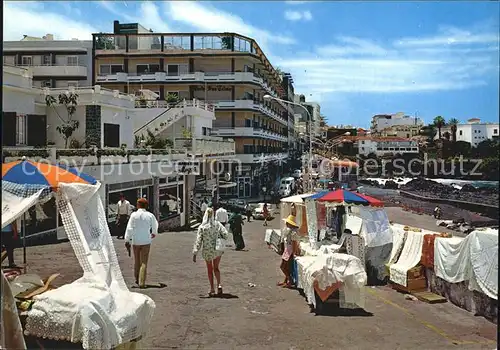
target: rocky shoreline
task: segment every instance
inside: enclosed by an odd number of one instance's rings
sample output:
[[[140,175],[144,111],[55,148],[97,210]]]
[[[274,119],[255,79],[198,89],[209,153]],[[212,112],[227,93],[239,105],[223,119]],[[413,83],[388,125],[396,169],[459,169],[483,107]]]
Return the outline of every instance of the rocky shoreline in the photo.
[[[440,184],[434,181],[422,179],[416,179],[410,181],[405,184],[398,185],[396,181],[387,181],[385,185],[379,185],[377,182],[364,180],[359,181],[364,185],[366,193],[382,200],[386,206],[398,206],[410,211],[432,216],[436,203],[428,201],[415,199],[400,195],[398,189],[421,196],[438,199],[451,199],[475,203],[497,205],[499,196],[498,188],[477,189],[469,185],[465,185],[459,190],[449,185]],[[441,219],[459,222],[463,222],[468,226],[477,227],[498,226],[499,222],[498,215],[491,217],[479,213],[472,210],[462,209],[450,204],[439,204],[442,210],[442,215]]]
[[[360,180],[360,183],[380,188],[389,189],[398,189],[421,196],[431,198],[457,200],[472,203],[498,205],[499,195],[499,191],[498,187],[476,188],[468,183],[459,189],[449,185],[443,184],[430,180],[417,178],[419,179],[414,179],[404,184],[398,183],[398,179],[386,181],[384,185],[379,185],[379,183],[375,181],[365,180]]]

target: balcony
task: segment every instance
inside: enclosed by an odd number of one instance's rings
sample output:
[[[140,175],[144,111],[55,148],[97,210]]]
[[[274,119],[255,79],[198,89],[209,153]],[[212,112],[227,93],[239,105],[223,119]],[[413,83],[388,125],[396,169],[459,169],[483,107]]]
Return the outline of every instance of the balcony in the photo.
[[[127,73],[121,72],[116,74],[104,75],[100,75],[96,77],[96,83],[128,83],[132,82],[147,83],[165,83],[169,82],[176,83],[190,82],[194,84],[214,83],[223,84],[240,83],[240,82],[259,85],[268,93],[277,97],[277,92],[261,77],[254,73],[250,72],[197,72],[172,75],[165,72],[143,73]],[[286,108],[285,103],[279,102]]]
[[[229,127],[214,127],[213,134],[217,136],[224,137],[238,137],[259,138],[263,138],[276,141],[287,142],[288,138],[280,134],[270,130],[260,128],[246,127],[237,127],[233,128]]]
[[[78,65],[52,65],[17,65],[30,70],[33,76],[38,77],[87,77],[87,73],[88,71],[86,66]]]
[[[263,164],[271,162],[278,162],[278,163],[286,161],[289,156],[288,152],[276,152],[272,153],[266,153],[244,154],[236,154],[236,157],[240,162],[245,163]]]
[[[234,100],[230,101],[215,101],[211,102],[215,105],[215,109],[226,110],[240,109],[245,110],[252,110],[257,111],[267,116],[284,125],[287,125],[287,120],[282,118],[280,114],[274,111],[270,108],[256,101],[252,100]]]
[[[203,137],[199,138],[176,138],[174,141],[174,148],[185,149],[188,155],[189,156],[212,158],[211,157],[223,158],[228,157],[232,158],[235,154],[235,142],[232,140],[226,140],[216,137]]]

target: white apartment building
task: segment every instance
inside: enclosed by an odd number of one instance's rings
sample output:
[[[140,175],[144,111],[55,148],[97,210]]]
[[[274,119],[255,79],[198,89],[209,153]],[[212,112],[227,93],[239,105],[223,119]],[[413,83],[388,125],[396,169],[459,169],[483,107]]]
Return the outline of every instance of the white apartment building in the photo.
[[[299,95],[295,94],[292,102],[300,104],[308,110],[309,114],[302,107],[294,106],[295,119],[295,123],[296,127],[303,131],[305,127],[307,130],[307,134],[312,133],[313,137],[321,138],[322,134],[321,123],[321,116],[320,105],[315,102],[306,102],[304,95]],[[311,128],[310,130],[308,123],[309,121],[309,115],[312,117]]]
[[[469,142],[471,146],[476,147],[480,143],[488,139],[497,139],[500,135],[500,127],[499,123],[487,123],[481,122],[481,120],[477,118],[468,119],[466,123],[457,125],[456,140],[461,141]],[[452,140],[452,132],[451,127],[448,125],[441,129],[441,133],[442,137],[448,137]],[[439,134],[435,134],[435,139],[439,138]]]
[[[185,226],[190,204],[190,192],[194,187],[196,174],[207,171],[207,164],[214,160],[231,160],[235,153],[234,141],[204,135],[204,130],[211,127],[211,123],[215,119],[213,107],[194,100],[169,108],[136,108],[136,100],[134,96],[102,88],[97,85],[91,88],[50,89],[33,87],[33,70],[21,67],[3,65],[2,141],[3,163],[20,159],[24,156],[32,160],[47,159],[54,164],[61,163],[78,167],[81,171],[98,179],[103,185],[100,193],[107,208],[110,220],[114,221],[118,194],[122,191],[131,203],[144,195],[148,198],[152,210],[159,218],[163,228]],[[46,97],[73,92],[78,94],[78,104],[72,120],[78,120],[80,124],[71,137],[71,147],[64,150],[64,141],[56,127],[61,124],[59,117],[68,117],[64,105],[46,106]],[[148,129],[155,135],[168,138],[174,143],[173,147],[162,149],[147,149],[136,144],[136,136],[140,137]],[[56,230],[59,235],[57,217],[46,230]],[[191,137],[187,141],[182,130],[189,130]]]
[[[120,23],[115,20],[112,33],[93,33],[94,82],[109,89],[132,94],[142,89],[153,91],[158,97],[159,104],[171,101],[201,100],[214,106],[216,119],[206,134],[235,140],[236,157],[242,165],[226,163],[237,185],[225,194],[244,198],[261,194],[261,188],[282,171],[284,163],[289,159],[290,147],[295,145],[293,136],[290,132],[294,126],[292,106],[279,100],[289,101],[293,91],[291,75],[281,73],[274,68],[256,41],[250,38],[234,33],[157,33],[146,30],[137,23]],[[264,99],[267,94],[276,99]]]
[[[68,40],[54,40],[53,34],[48,34],[41,38],[26,36],[18,41],[3,41],[3,63],[9,65],[25,67],[29,68],[32,72],[33,78],[33,86],[41,88],[47,87],[52,88],[83,87],[87,87],[91,86],[92,78],[92,41]]]
[[[403,112],[401,112],[394,114],[390,114],[376,115],[372,117],[371,128],[372,133],[378,133],[385,129],[395,126],[412,125],[423,126],[424,124],[423,120],[419,118],[405,115]]]
[[[390,137],[383,138],[371,137],[363,137],[353,137],[354,147],[358,149],[358,154],[365,156],[369,155],[371,153],[381,156],[412,153],[419,153],[419,148],[418,143],[414,140],[404,138]]]

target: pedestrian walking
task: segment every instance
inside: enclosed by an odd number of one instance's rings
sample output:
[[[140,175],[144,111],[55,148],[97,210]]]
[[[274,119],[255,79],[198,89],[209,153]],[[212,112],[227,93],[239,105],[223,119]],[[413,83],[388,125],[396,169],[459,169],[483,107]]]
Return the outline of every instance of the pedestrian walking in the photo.
[[[216,211],[215,214],[215,219],[219,222],[226,228],[226,226],[229,220],[228,219],[228,214],[226,209],[221,205]]]
[[[278,283],[278,286],[289,288],[293,286],[292,271],[291,273],[292,268],[291,267],[293,259],[293,241],[297,239],[297,231],[299,227],[296,222],[295,216],[291,215],[284,219],[286,227],[283,230],[281,234],[281,241],[280,243],[283,247],[282,262],[281,260],[280,268],[285,276],[284,282]]]
[[[18,237],[18,233],[16,221],[6,226],[2,229],[1,241],[7,253],[9,268],[13,268],[16,267],[14,259],[14,255],[15,243]]]
[[[264,222],[263,226],[268,226],[267,222],[268,220],[269,214],[269,210],[266,202],[263,207],[263,210]]]
[[[134,258],[134,271],[135,283],[141,288],[145,288],[146,277],[147,273],[147,268],[152,240],[158,233],[158,222],[155,216],[151,213],[147,211],[148,203],[146,199],[140,198],[137,202],[137,211],[131,214],[127,227],[125,235],[125,244],[130,256],[130,248],[132,247]]]
[[[118,229],[118,238],[120,239],[124,238],[125,232],[130,215],[131,211],[131,206],[129,201],[125,197],[123,193],[120,193],[120,199],[117,204],[117,210],[116,225]]]
[[[250,204],[247,204],[245,210],[247,218],[247,222],[251,222],[252,212],[252,210]]]
[[[221,240],[226,240],[228,236],[227,231],[214,217],[214,212],[212,208],[208,208],[205,212],[202,223],[198,229],[196,240],[193,247],[193,262],[196,262],[196,258],[199,251],[202,250],[202,256],[206,263],[207,270],[210,287],[209,296],[211,297],[215,296],[214,281],[214,274],[217,282],[217,294],[221,295],[223,291],[221,283],[220,264],[221,258],[223,253],[223,249],[220,245]]]
[[[233,236],[233,240],[235,245],[235,250],[240,251],[244,249],[245,247],[244,239],[243,238],[242,227],[244,224],[243,218],[239,212],[235,212],[231,217],[229,220],[230,228]]]

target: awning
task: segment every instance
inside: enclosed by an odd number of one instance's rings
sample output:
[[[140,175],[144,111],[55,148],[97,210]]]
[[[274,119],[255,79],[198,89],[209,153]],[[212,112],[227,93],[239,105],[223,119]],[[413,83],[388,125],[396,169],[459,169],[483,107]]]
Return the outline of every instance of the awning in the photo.
[[[236,187],[237,185],[237,183],[233,182],[225,182],[223,183],[219,183],[219,188],[229,188]]]

